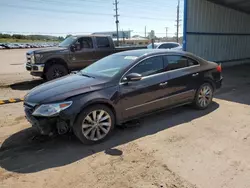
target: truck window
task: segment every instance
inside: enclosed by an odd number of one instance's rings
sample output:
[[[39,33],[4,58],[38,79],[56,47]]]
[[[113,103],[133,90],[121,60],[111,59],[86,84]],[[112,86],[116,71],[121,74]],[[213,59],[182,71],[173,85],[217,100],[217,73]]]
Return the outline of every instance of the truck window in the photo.
[[[96,37],[97,45],[98,48],[110,48],[110,43],[107,37]]]
[[[76,45],[77,49],[75,50],[79,51],[85,49],[89,49],[93,48],[93,43],[91,38],[89,37],[82,37],[78,39],[76,43]]]

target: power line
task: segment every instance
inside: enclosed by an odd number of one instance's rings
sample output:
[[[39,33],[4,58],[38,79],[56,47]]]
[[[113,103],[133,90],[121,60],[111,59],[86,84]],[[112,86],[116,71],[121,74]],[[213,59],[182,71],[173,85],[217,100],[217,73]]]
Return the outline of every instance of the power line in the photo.
[[[102,13],[89,12],[75,11],[64,10],[52,9],[46,9],[34,7],[23,6],[17,5],[19,6],[15,5],[3,4],[1,6],[16,8],[26,9],[31,10],[36,10],[40,11],[51,12],[55,13],[56,12],[60,12],[74,14],[82,14],[87,15],[85,14],[89,15],[87,14],[94,15],[99,15],[108,16],[112,16],[112,14]]]
[[[72,14],[76,14],[89,15],[97,15],[108,16],[112,16],[112,14],[104,13],[87,12],[77,11],[62,10],[54,9],[46,9],[34,7],[22,6],[18,5],[18,6],[16,5],[2,4],[2,6],[15,8],[19,9],[18,8],[31,10],[35,10],[48,12],[57,13],[55,12],[60,12]],[[124,18],[131,18],[142,19],[151,20],[164,21],[171,20],[173,19],[168,19],[161,17],[163,18],[155,17],[151,17],[137,16],[133,16],[123,15]]]
[[[136,12],[134,12],[134,14],[141,13],[149,13],[154,12],[153,15],[161,14],[161,11],[157,11],[160,9],[164,9],[167,7],[171,7],[173,6],[165,5],[160,7],[158,6],[154,8],[152,8],[152,3],[150,4],[145,3],[138,5],[137,4],[133,5],[134,1],[132,1],[132,2],[123,6],[122,5],[124,4],[121,4],[121,8],[129,8],[131,7],[136,8]],[[94,6],[105,7],[103,3],[105,3],[105,5],[107,5],[106,2],[102,1],[81,1],[78,0],[78,3],[72,2],[73,1],[67,2],[62,3],[64,4],[60,4],[60,6],[67,6],[65,7],[72,6],[78,7],[85,6],[83,5],[86,3],[93,3],[96,5]],[[61,1],[57,0],[45,0],[41,1],[31,0],[24,0],[27,1],[35,3],[44,4],[44,1],[46,1],[46,3],[50,3],[56,5],[56,7],[58,7],[58,3],[61,3]],[[150,9],[146,9],[142,7],[145,6],[148,8],[150,5]],[[81,3],[79,2],[83,2],[84,3],[84,4]]]
[[[70,33],[75,34],[88,34],[96,32],[97,31],[84,31],[86,32],[79,31],[73,32],[69,31],[65,32],[36,32],[24,31],[20,32],[20,31],[7,30],[3,30],[1,31],[0,32],[1,33],[15,33],[28,34],[32,34],[30,33],[35,34],[66,34]],[[145,34],[145,31],[133,31],[133,33],[141,34]],[[164,34],[165,36],[165,33],[157,32],[154,33],[157,34],[162,34],[162,35]],[[174,33],[167,33],[170,34],[176,34]]]

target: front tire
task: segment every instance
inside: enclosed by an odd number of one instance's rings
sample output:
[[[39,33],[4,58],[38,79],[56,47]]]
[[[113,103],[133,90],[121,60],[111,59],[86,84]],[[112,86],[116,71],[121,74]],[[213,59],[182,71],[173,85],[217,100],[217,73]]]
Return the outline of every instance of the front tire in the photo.
[[[104,105],[93,105],[82,111],[79,115],[74,126],[73,125],[73,130],[78,139],[84,144],[93,144],[98,143],[102,141],[110,136],[114,128],[115,122],[115,118],[114,114],[110,108]]]
[[[68,70],[67,69],[64,65],[58,64],[54,64],[52,65],[51,65],[45,73],[45,77],[47,81],[53,80],[54,79],[59,78],[68,74]]]
[[[205,109],[211,104],[213,97],[214,90],[211,84],[207,83],[203,83],[205,84],[201,85],[199,89],[197,90],[194,102],[194,106],[198,109],[203,110]]]

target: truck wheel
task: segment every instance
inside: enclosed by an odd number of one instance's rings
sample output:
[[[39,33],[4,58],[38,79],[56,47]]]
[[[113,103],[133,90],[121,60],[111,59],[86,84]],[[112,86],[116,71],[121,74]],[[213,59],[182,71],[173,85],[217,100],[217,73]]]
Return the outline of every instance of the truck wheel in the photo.
[[[64,76],[68,74],[68,70],[67,69],[64,65],[58,64],[53,64],[53,65],[49,67],[45,73],[45,76],[46,80],[50,81],[51,80]]]
[[[114,114],[111,109],[104,105],[94,105],[89,107],[82,111],[78,117],[74,126],[73,125],[73,130],[78,139],[84,144],[93,144],[98,143],[109,137],[114,128],[115,123],[115,119]]]

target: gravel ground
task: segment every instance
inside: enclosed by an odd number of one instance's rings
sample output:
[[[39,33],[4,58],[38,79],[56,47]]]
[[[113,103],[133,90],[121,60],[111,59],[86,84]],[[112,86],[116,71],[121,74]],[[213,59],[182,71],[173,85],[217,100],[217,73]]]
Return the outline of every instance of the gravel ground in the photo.
[[[249,127],[250,117],[250,84],[249,65],[223,69],[225,79],[224,86],[216,95],[212,106],[204,111],[197,111],[188,106],[173,109],[150,116],[143,119],[140,126],[131,128],[116,129],[113,136],[105,142],[92,146],[84,146],[73,136],[66,136],[49,139],[33,139],[36,134],[24,118],[22,103],[2,105],[0,107],[0,141],[1,145],[0,152],[0,187],[14,187],[25,188],[34,187],[39,188],[45,187],[62,188],[71,187],[78,188],[87,187],[114,188],[118,187],[135,188],[212,188],[250,188],[250,158],[250,131]],[[22,96],[41,81],[26,77],[23,79],[8,81],[9,85],[3,82],[5,86],[0,89],[0,99],[5,97]],[[0,55],[0,63],[2,63],[2,56]],[[5,75],[0,73],[0,77]]]

